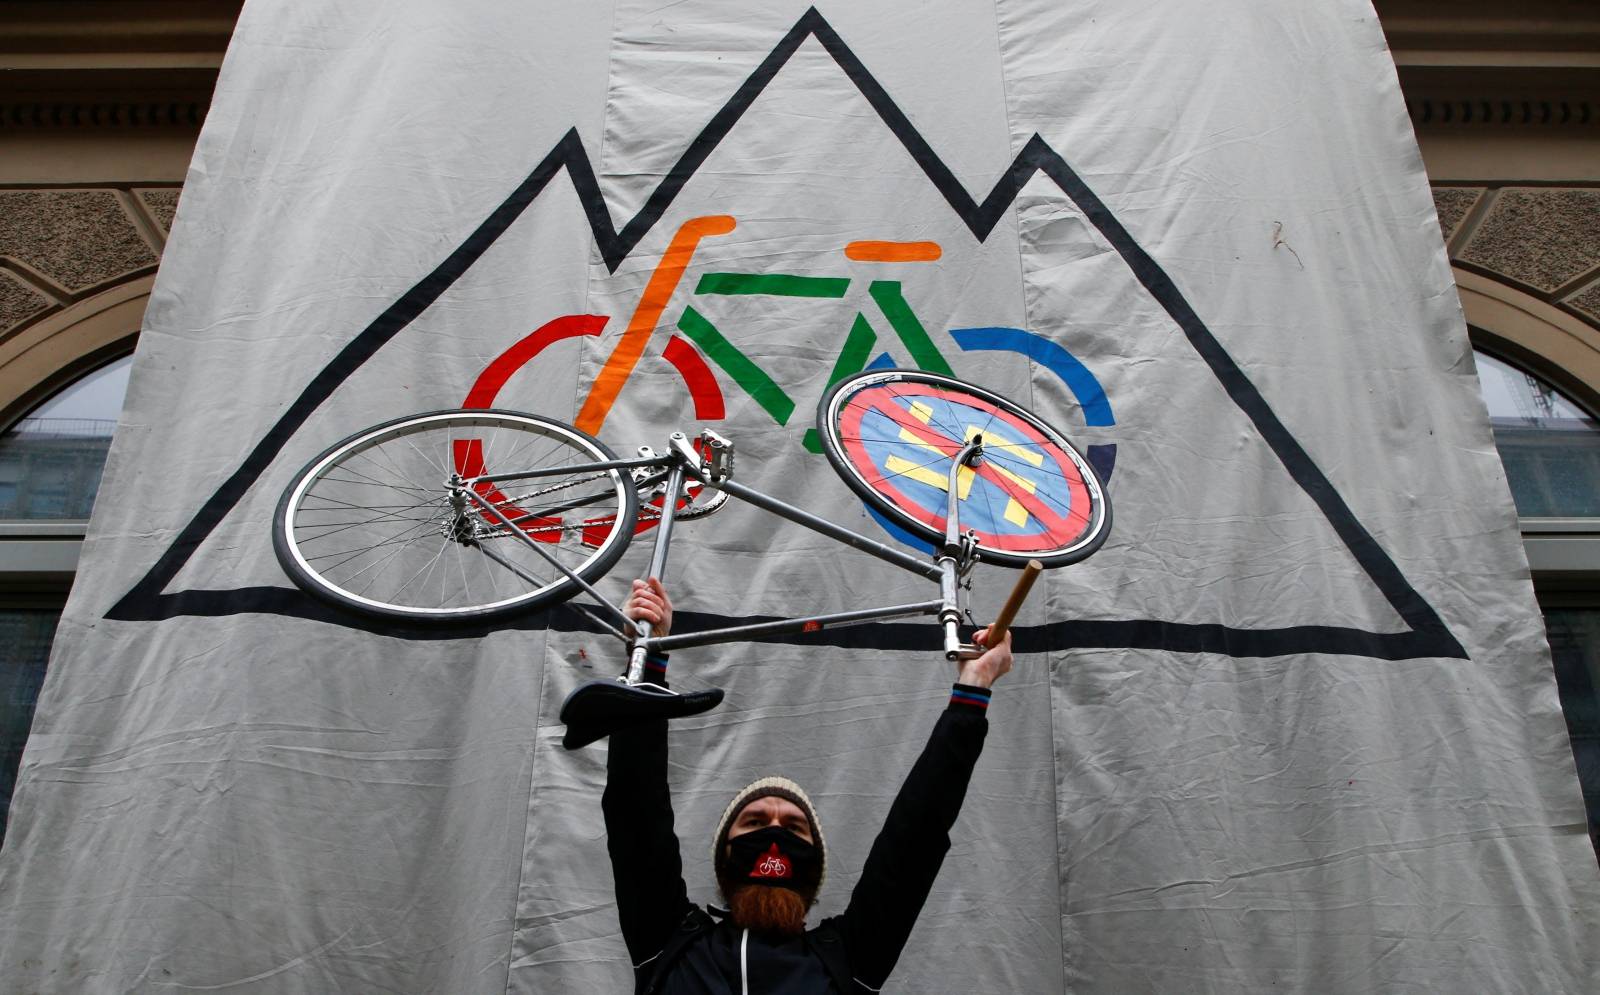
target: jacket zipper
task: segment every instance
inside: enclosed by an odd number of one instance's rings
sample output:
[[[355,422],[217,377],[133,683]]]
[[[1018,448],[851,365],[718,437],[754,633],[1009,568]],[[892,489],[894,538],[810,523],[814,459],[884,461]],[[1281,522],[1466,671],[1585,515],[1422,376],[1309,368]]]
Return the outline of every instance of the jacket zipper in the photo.
[[[741,995],[749,995],[749,985],[747,961],[747,953],[749,929],[742,930],[740,949],[740,967]]]

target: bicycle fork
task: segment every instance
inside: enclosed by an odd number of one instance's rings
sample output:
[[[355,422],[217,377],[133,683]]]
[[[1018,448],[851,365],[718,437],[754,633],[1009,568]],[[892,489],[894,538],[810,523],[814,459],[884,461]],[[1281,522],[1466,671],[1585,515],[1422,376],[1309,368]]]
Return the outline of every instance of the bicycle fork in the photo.
[[[939,615],[944,637],[944,654],[947,660],[958,661],[976,658],[983,651],[974,645],[962,643],[959,636],[959,625],[962,615],[960,600],[961,583],[977,561],[976,536],[972,530],[961,531],[959,521],[959,475],[963,469],[971,470],[983,461],[983,445],[981,432],[974,435],[952,460],[947,482],[947,509],[944,541],[935,559],[939,572],[941,603]]]

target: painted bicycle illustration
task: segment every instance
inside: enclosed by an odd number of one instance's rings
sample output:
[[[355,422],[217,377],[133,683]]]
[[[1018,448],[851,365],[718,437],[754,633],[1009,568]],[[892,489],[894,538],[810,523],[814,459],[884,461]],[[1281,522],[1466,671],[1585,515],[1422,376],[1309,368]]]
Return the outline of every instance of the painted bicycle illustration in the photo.
[[[779,306],[792,316],[811,315],[810,333],[823,357],[837,345],[825,383],[828,387],[861,371],[908,367],[956,378],[950,345],[962,353],[997,353],[1024,356],[1041,377],[1057,381],[1073,397],[1085,428],[1101,429],[1116,425],[1111,405],[1096,376],[1059,342],[1022,328],[995,326],[951,328],[946,345],[918,310],[902,278],[942,259],[942,247],[934,241],[857,240],[841,247],[848,268],[825,262],[808,273],[729,270],[706,272],[691,282],[684,279],[704,241],[731,233],[737,225],[733,217],[716,215],[688,219],[676,230],[579,405],[573,423],[580,430],[595,436],[637,372],[651,366],[651,381],[676,380],[687,395],[699,424],[724,420],[738,391],[777,426],[788,426],[803,400],[794,385],[783,383],[740,340],[737,301],[767,313]],[[486,364],[461,402],[466,409],[505,407],[508,382],[522,369],[545,359],[547,351],[562,344],[599,339],[611,321],[605,315],[573,314],[552,319],[503,350]],[[1114,443],[1090,443],[1082,452],[1104,481],[1111,478],[1118,448]],[[916,538],[868,503],[867,508],[892,537],[916,546]],[[820,430],[808,426],[798,440],[809,453],[822,453]]]
[[[672,434],[665,450],[621,458],[578,427],[538,415],[504,410],[449,410],[409,416],[364,430],[330,447],[302,470],[279,501],[273,528],[274,549],[296,584],[334,605],[376,617],[419,623],[483,622],[589,595],[593,605],[570,605],[630,648],[628,675],[580,687],[563,711],[570,748],[604,735],[614,724],[647,715],[681,715],[715,706],[720,689],[678,695],[641,682],[646,655],[652,652],[922,615],[936,617],[952,661],[978,653],[959,639],[964,580],[978,563],[1037,569],[1072,564],[1094,553],[1107,538],[1112,512],[1100,475],[1065,435],[1025,408],[995,393],[940,374],[896,369],[867,371],[834,384],[819,403],[816,429],[823,453],[848,486],[873,508],[935,547],[931,556],[919,556],[848,529],[734,479],[734,444],[711,430]],[[938,593],[925,600],[656,637],[593,586],[620,558],[638,529],[642,506],[658,528],[647,576],[664,578],[675,523],[714,512],[732,500],[741,501],[934,582]]]

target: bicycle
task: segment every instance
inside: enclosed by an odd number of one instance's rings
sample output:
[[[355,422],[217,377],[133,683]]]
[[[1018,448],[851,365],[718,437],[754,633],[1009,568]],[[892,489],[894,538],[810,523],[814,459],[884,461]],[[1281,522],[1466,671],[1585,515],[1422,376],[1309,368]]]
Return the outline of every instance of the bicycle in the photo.
[[[818,436],[831,466],[862,499],[904,529],[936,546],[929,560],[885,544],[733,480],[734,444],[714,432],[673,433],[663,454],[644,448],[626,460],[572,425],[533,414],[493,409],[438,411],[397,419],[355,434],[313,458],[284,493],[273,521],[274,552],[295,583],[331,604],[381,618],[438,623],[480,622],[567,601],[581,590],[598,605],[571,605],[629,647],[629,667],[621,680],[589,682],[573,692],[561,711],[571,749],[644,717],[689,715],[720,703],[722,691],[672,692],[642,681],[649,653],[921,615],[938,616],[946,658],[960,661],[980,651],[959,639],[963,582],[979,562],[1028,569],[1008,605],[1013,612],[1038,569],[1076,563],[1100,549],[1111,527],[1111,505],[1097,472],[1059,430],[999,394],[936,373],[897,369],[866,371],[834,384],[818,404]],[[635,532],[657,527],[648,576],[664,577],[675,522],[714,512],[733,497],[937,583],[939,596],[921,601],[654,637],[645,623],[631,621],[592,585],[618,561]],[[659,508],[641,519],[640,506],[659,499]]]

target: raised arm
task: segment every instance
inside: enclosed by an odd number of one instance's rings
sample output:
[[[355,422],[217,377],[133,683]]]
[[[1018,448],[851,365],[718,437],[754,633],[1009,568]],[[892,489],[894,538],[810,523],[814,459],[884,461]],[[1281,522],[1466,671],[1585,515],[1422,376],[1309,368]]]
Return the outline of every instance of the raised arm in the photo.
[[[667,779],[667,720],[655,720],[612,733],[607,762],[607,783],[602,798],[608,848],[614,875],[620,925],[635,971],[658,955],[689,910]],[[671,626],[671,603],[658,579],[649,582],[637,581],[624,608],[629,617],[650,620],[655,635],[666,635]],[[648,660],[645,680],[666,687],[666,657]]]
[[[870,851],[846,912],[833,923],[844,941],[854,977],[872,989],[880,989],[891,972],[911,932],[950,845],[949,832],[958,815],[987,731],[987,711],[992,684],[1012,668],[1010,634],[976,659],[961,663],[948,705],[937,722],[928,743],[908,774]],[[975,640],[982,646],[988,630],[978,633]]]

